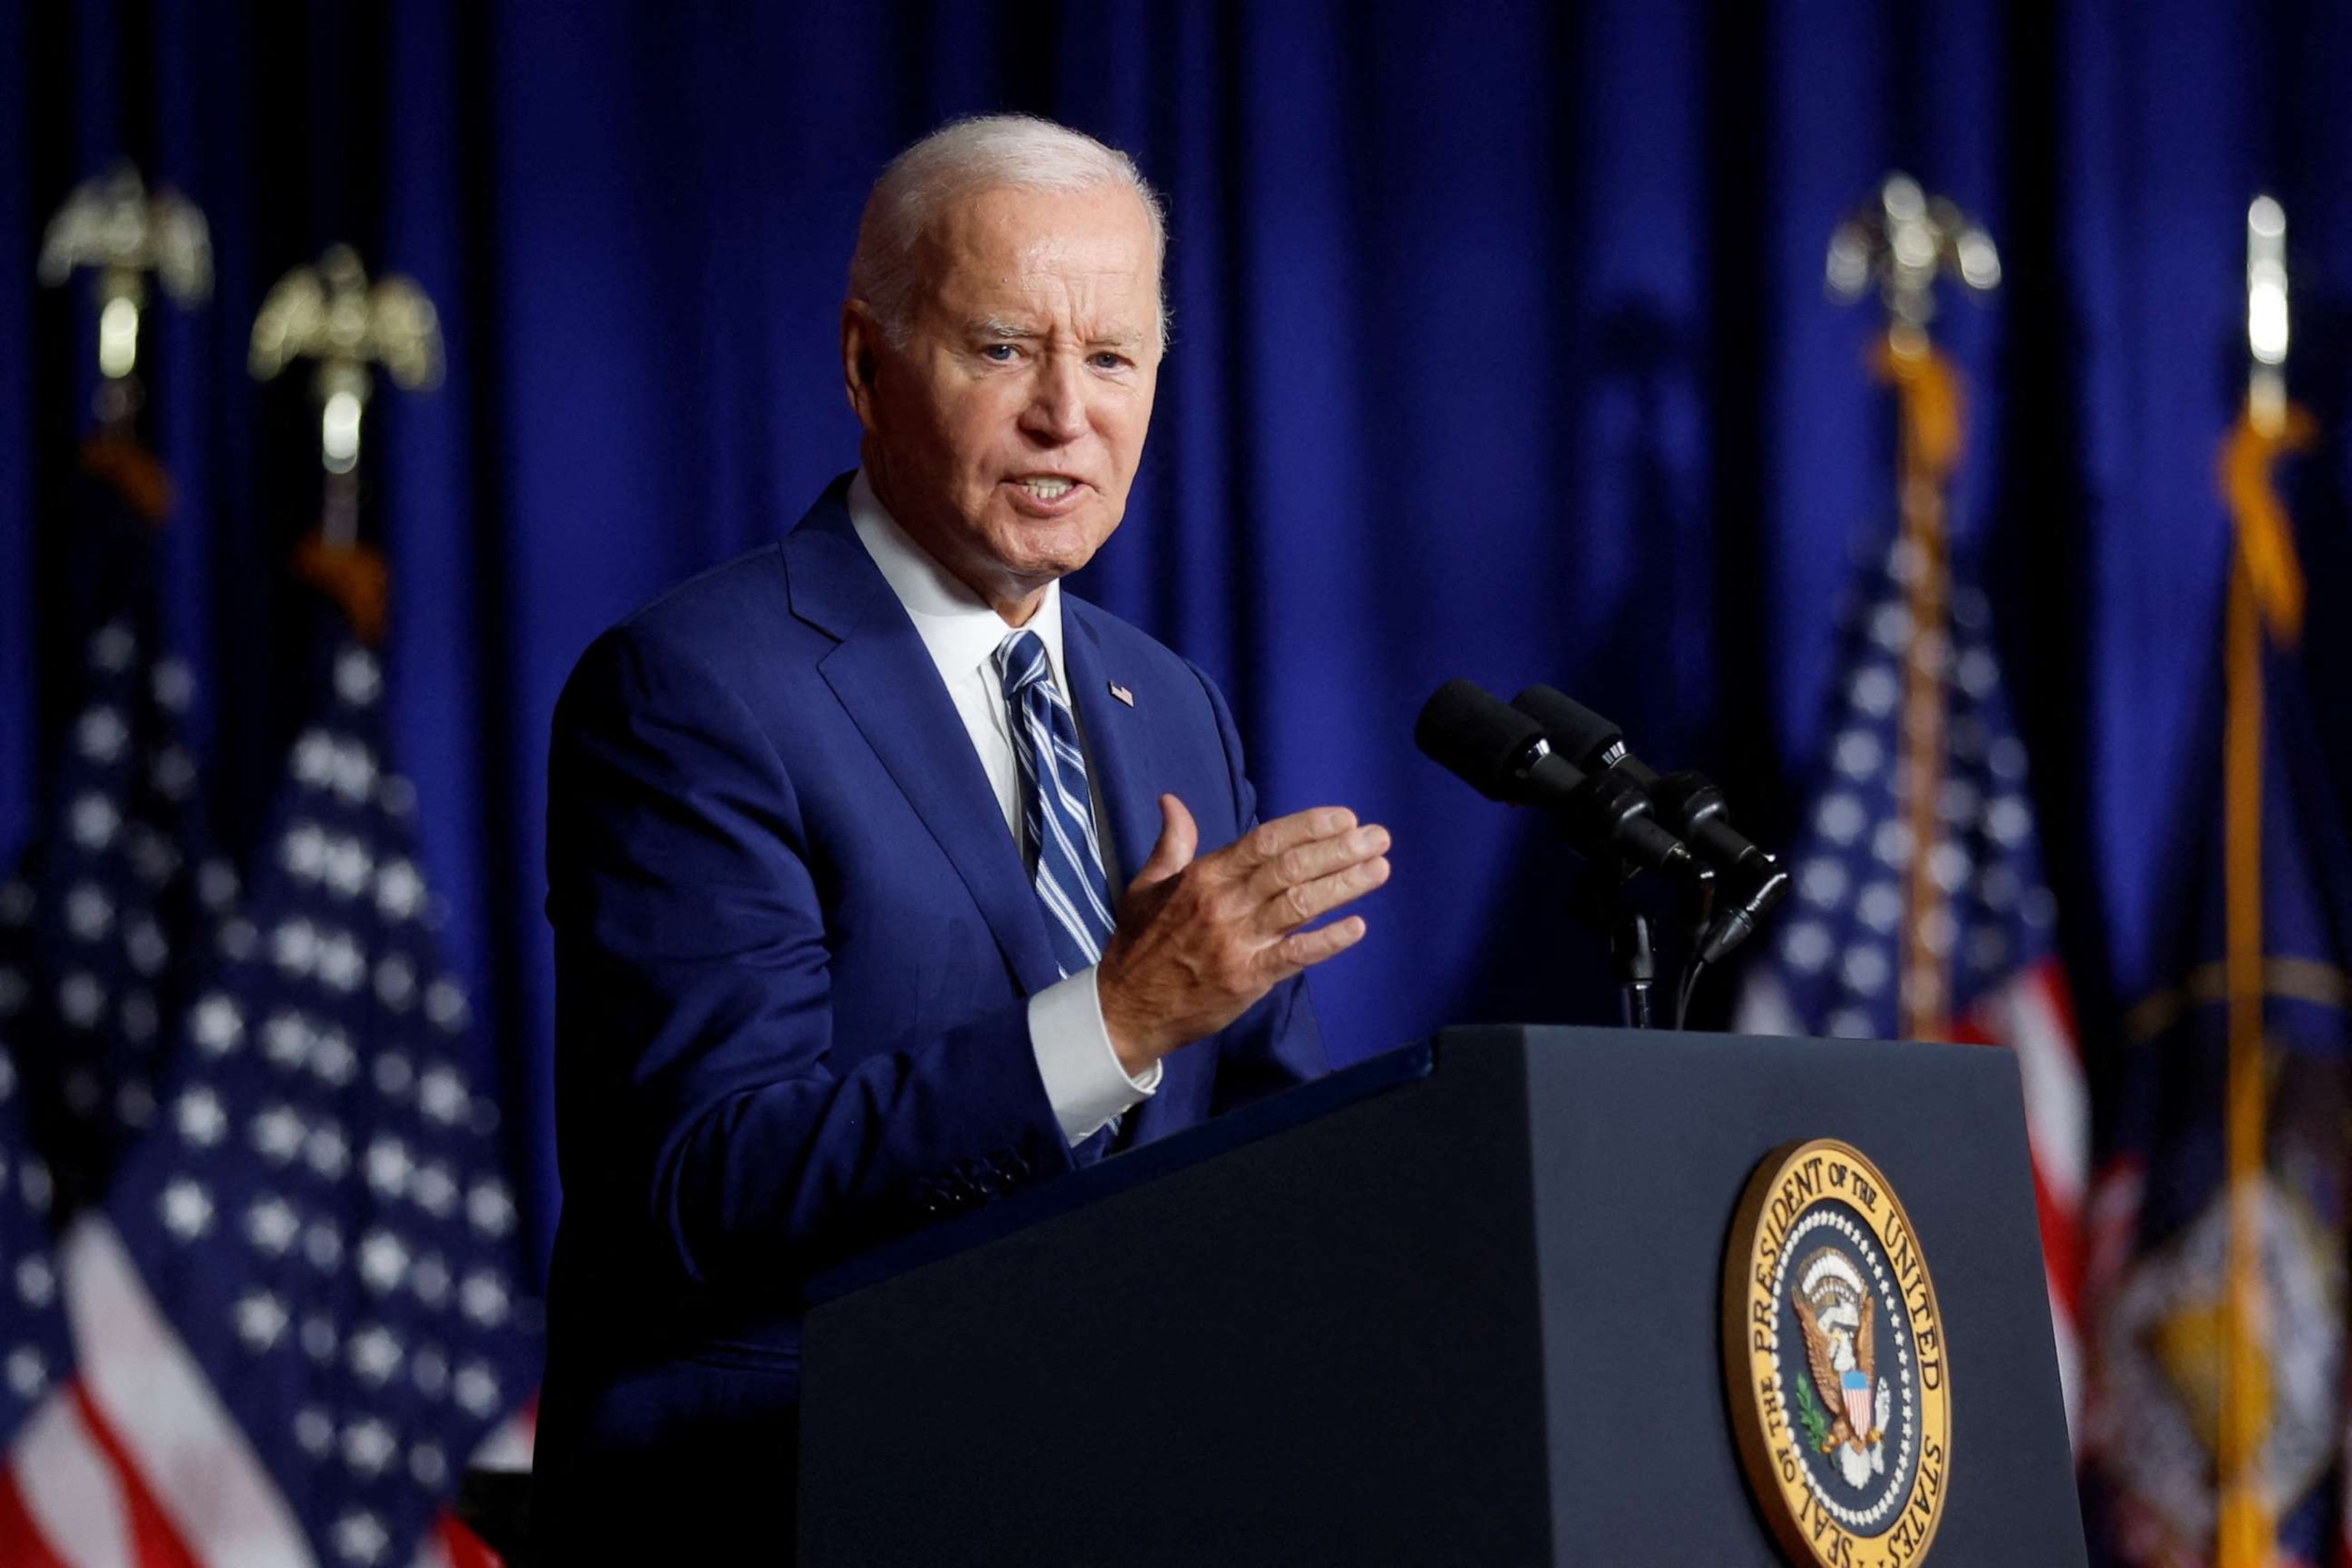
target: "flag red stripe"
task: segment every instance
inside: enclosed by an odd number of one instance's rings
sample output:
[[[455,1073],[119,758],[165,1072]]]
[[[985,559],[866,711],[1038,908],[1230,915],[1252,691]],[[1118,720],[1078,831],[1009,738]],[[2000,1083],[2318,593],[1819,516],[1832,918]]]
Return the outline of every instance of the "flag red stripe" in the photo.
[[[2036,978],[2053,1012],[2070,1050],[2079,1061],[2081,1054],[2080,1037],[2070,986],[2066,981],[2063,969],[2054,957],[2044,960],[2036,966]]]
[[[2084,1239],[2082,1215],[2053,1188],[2047,1152],[2028,1141],[2046,1272],[2060,1306],[2070,1320],[2080,1320]],[[2044,1043],[2062,1047],[2070,1059],[2080,1062],[2080,1045],[2074,1028],[2070,990],[2054,961],[2042,961],[2010,983],[2031,987],[2049,1011],[2057,1038]],[[1953,1021],[1952,1035],[1960,1043],[2014,1047],[2017,1042],[2000,1037],[1980,1007]]]
[[[2046,1268],[2053,1289],[2070,1320],[2079,1320],[2081,1308],[2083,1234],[2079,1216],[2055,1201],[2045,1180],[2039,1161],[2033,1163],[2034,1192]]]
[[[1949,1020],[1948,1033],[1953,1043],[1986,1046],[2004,1043],[1995,1039],[1979,1022],[1976,1014],[1972,1013]]]
[[[103,1454],[120,1487],[140,1568],[205,1568],[174,1527],[123,1441],[80,1379],[71,1384],[73,1399],[84,1424]]]
[[[51,1547],[31,1514],[13,1468],[0,1469],[0,1563],[9,1568],[70,1568]]]
[[[504,1559],[490,1548],[477,1534],[453,1516],[445,1513],[436,1523],[437,1539],[450,1568],[503,1568]]]

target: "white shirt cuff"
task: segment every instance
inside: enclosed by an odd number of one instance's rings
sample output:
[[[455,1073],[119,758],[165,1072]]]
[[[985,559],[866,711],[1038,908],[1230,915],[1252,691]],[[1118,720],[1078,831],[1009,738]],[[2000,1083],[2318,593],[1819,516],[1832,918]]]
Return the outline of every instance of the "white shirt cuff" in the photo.
[[[1100,1012],[1096,967],[1090,966],[1034,994],[1029,1001],[1028,1018],[1033,1048],[1046,1094],[1068,1144],[1075,1146],[1155,1092],[1161,1078],[1161,1066],[1156,1059],[1140,1079],[1129,1077],[1119,1061]]]

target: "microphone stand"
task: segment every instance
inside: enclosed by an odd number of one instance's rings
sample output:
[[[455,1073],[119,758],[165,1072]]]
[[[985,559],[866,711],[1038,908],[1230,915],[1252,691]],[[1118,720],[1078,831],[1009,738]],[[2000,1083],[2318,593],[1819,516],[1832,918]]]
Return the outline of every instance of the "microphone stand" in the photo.
[[[1592,868],[1602,889],[1598,896],[1606,922],[1611,953],[1620,990],[1622,1022],[1627,1028],[1649,1029],[1654,1027],[1652,993],[1656,972],[1649,918],[1624,896],[1623,888],[1632,868],[1620,865],[1605,868],[1597,863]]]
[[[1711,879],[1692,906],[1687,949],[1674,992],[1675,1005],[1672,1027],[1678,1032],[1685,1027],[1689,1006],[1706,961],[1704,955],[1706,935],[1712,926],[1720,879]]]

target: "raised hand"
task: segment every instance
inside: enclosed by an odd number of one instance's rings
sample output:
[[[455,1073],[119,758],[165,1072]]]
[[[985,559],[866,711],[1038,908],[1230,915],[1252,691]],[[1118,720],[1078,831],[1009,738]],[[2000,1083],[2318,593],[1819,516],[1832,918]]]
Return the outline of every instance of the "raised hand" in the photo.
[[[1360,825],[1347,807],[1321,807],[1265,822],[1224,848],[1197,858],[1198,829],[1182,801],[1169,794],[1160,798],[1164,828],[1150,858],[1132,880],[1097,972],[1098,999],[1113,1046],[1129,1073],[1139,1073],[1159,1058],[1224,1027],[1282,981],[1350,947],[1365,934],[1364,920],[1354,915],[1308,931],[1301,928],[1387,881],[1390,834],[1378,825]]]

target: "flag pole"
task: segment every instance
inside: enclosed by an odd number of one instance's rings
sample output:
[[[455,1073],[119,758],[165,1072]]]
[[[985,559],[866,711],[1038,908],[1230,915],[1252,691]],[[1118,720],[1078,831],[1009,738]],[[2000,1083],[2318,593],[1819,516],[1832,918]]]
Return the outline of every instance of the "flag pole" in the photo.
[[[1872,353],[1873,374],[1896,390],[1899,428],[1897,498],[1909,637],[1904,672],[1898,775],[1910,849],[1905,866],[1906,914],[1898,994],[1900,1034],[1909,1039],[1945,1039],[1951,1032],[1950,964],[1957,936],[1947,896],[1933,874],[1948,723],[1945,664],[1951,657],[1948,494],[1965,447],[1965,396],[1958,369],[1936,347],[1927,330],[1935,310],[1934,285],[1948,273],[1979,294],[1998,287],[1999,256],[1989,236],[1947,198],[1929,198],[1913,178],[1897,172],[1883,184],[1877,210],[1843,224],[1833,237],[1828,263],[1831,290],[1851,301],[1877,280],[1889,323]]]
[[[293,268],[272,288],[255,320],[248,364],[256,378],[269,381],[299,359],[316,362],[313,393],[320,408],[320,458],[324,474],[320,528],[300,545],[296,562],[301,574],[338,601],[364,641],[379,643],[386,627],[388,575],[380,552],[362,547],[358,537],[362,422],[374,386],[373,367],[380,364],[403,389],[424,390],[438,384],[443,370],[443,346],[435,309],[425,292],[410,279],[393,274],[371,284],[355,249],[341,244],[328,247],[317,266]]]
[[[2216,1568],[2268,1568],[2275,1552],[2276,1505],[2261,1466],[2272,1411],[2268,1310],[2263,1266],[2266,1172],[2263,837],[2264,735],[2263,644],[2290,649],[2300,640],[2305,589],[2286,512],[2272,474],[2280,457],[2309,445],[2315,430],[2308,415],[2287,401],[2284,371],[2289,340],[2284,215],[2279,203],[2265,195],[2251,204],[2247,214],[2249,380],[2244,407],[2222,449],[2220,476],[2234,527],[2224,632],[2225,698],[2223,777],[2227,1047],[2225,1119],[2228,1226],[2216,1458]]]

